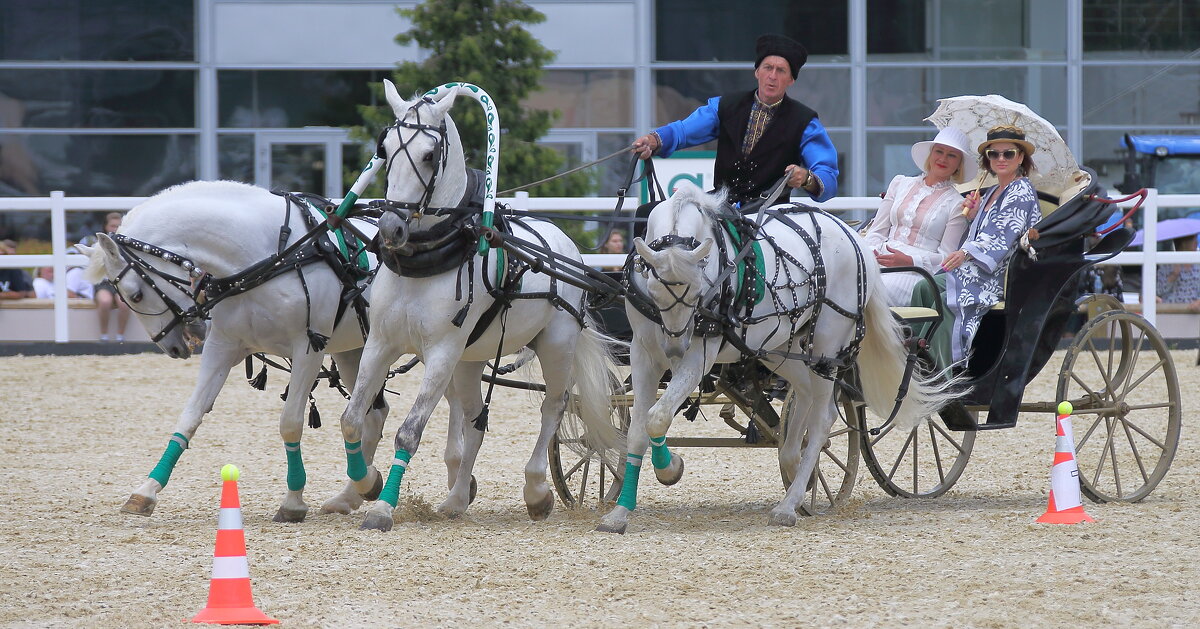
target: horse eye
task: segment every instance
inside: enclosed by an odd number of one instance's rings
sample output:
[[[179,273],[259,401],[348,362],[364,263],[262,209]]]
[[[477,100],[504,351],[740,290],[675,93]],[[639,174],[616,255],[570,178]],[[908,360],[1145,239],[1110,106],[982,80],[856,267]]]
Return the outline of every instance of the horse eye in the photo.
[[[131,295],[130,300],[134,303],[140,303],[143,297],[142,291],[139,290]]]
[[[426,154],[425,155],[422,159],[423,162],[432,162],[434,158],[434,152],[430,152]]]

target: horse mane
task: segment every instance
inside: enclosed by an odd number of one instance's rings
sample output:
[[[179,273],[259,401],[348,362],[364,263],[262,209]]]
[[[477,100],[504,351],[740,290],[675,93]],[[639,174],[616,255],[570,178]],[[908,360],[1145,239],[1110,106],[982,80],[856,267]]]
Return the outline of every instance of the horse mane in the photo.
[[[679,212],[685,204],[693,204],[709,219],[716,221],[724,217],[727,203],[728,189],[722,188],[713,193],[708,193],[689,181],[681,181],[670,198],[672,205],[672,216],[677,222]]]

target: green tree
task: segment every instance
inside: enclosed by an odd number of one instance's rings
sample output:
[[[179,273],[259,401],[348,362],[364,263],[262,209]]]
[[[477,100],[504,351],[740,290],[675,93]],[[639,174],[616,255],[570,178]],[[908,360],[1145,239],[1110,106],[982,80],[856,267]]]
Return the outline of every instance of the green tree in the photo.
[[[465,82],[477,85],[489,93],[498,109],[501,128],[499,191],[537,181],[566,170],[564,157],[554,149],[535,143],[547,132],[558,113],[521,107],[522,100],[539,87],[544,65],[555,57],[522,26],[544,22],[544,15],[518,0],[427,0],[413,8],[396,10],[412,22],[412,29],[395,37],[402,46],[414,43],[431,53],[425,61],[399,63],[391,78],[402,94],[417,95],[447,82]],[[481,169],[486,140],[483,110],[472,98],[459,98],[451,112],[460,133],[469,167]],[[585,171],[530,188],[531,196],[584,196],[595,190],[595,175]],[[387,104],[362,107],[366,125],[360,138],[377,132],[395,119]],[[372,85],[382,103],[382,85]],[[382,197],[382,190],[377,188],[374,195]]]

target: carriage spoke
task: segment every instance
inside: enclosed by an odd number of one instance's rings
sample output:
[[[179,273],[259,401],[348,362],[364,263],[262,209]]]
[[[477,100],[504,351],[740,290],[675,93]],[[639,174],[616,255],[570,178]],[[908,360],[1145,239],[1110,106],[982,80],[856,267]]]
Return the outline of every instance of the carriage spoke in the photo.
[[[894,477],[896,472],[903,461],[905,453],[907,452],[910,445],[914,443],[915,431],[912,431],[909,435],[905,442],[890,471],[887,476],[888,480],[891,481]]]
[[[1111,340],[1109,346],[1109,364],[1107,369],[1102,365],[1094,343],[1094,339],[1090,338],[1088,340],[1090,351],[1098,373],[1104,382],[1105,386],[1104,390],[1108,396],[1112,396],[1115,391],[1110,375],[1112,372],[1112,345]],[[1095,395],[1086,385],[1080,382],[1081,385],[1091,393]]]
[[[835,504],[834,494],[829,486],[828,479],[818,468],[817,473],[817,478],[818,482],[813,484],[812,495],[811,502],[816,509],[818,502],[817,490],[818,486],[823,490],[826,501],[831,505]]]
[[[845,473],[849,473],[849,466],[844,462],[835,454],[831,448],[823,448],[822,452],[836,465]]]
[[[1106,416],[1102,415],[1097,415],[1095,419],[1088,428],[1075,446],[1075,452],[1077,457],[1092,436],[1102,420],[1106,419]]]
[[[1092,390],[1090,386],[1081,379],[1077,373],[1073,372],[1070,375],[1073,380],[1088,394],[1090,400],[1095,401],[1103,399],[1103,397],[1098,393]]]
[[[874,439],[870,441],[870,444],[873,448],[882,439],[895,428],[895,423],[890,423],[881,429],[879,434],[875,435]]]
[[[1139,434],[1163,451],[1167,451],[1167,446],[1158,439],[1144,430],[1138,425],[1134,423],[1127,418],[1125,418],[1124,423],[1128,429],[1131,429]]]
[[[1115,461],[1115,452],[1113,449],[1113,433],[1115,428],[1115,424],[1113,418],[1105,418],[1105,439],[1101,449],[1101,453],[1092,482],[1093,485],[1098,485],[1101,472],[1103,471],[1105,465],[1105,461],[1111,453]]]
[[[1127,392],[1136,388],[1150,376],[1154,374],[1158,369],[1158,368],[1163,366],[1165,361],[1161,360],[1151,367],[1141,376],[1135,381],[1126,385],[1123,390],[1123,393],[1127,394]],[[1133,372],[1130,369],[1130,374]]]
[[[583,473],[581,477],[579,491],[580,503],[586,495],[586,489],[588,474],[590,470],[590,456],[583,460]]]
[[[1133,353],[1132,357],[1128,361],[1128,367],[1125,371],[1124,385],[1122,389],[1122,393],[1128,392],[1131,388],[1129,384],[1134,370],[1138,362],[1143,344],[1145,340],[1145,331],[1139,328],[1139,334],[1134,343],[1132,343]],[[1155,370],[1157,366],[1162,364],[1161,358],[1158,364],[1151,368],[1151,372]],[[1139,382],[1146,377],[1145,374]]]
[[[965,453],[965,449],[963,448],[962,443],[954,438],[953,434],[949,432],[941,425],[934,422],[930,422],[930,425],[961,454]]]
[[[563,476],[567,478],[573,476],[575,472],[579,470],[581,466],[584,466],[590,459],[590,452],[589,455],[583,457],[574,465],[566,471],[564,472]],[[585,474],[586,476],[586,469]]]
[[[919,490],[919,452],[920,448],[918,439],[919,429],[913,429],[909,437],[913,441],[912,458],[912,470],[913,492],[918,494]]]
[[[1122,421],[1122,427],[1129,445],[1132,458],[1141,474],[1143,483],[1149,481],[1149,476],[1146,471],[1144,463],[1136,444],[1128,422]]]
[[[933,457],[936,465],[939,479],[939,482],[945,482],[945,471],[943,467],[943,463],[938,446],[935,430],[933,422],[929,422],[929,428],[930,442],[933,453]]]

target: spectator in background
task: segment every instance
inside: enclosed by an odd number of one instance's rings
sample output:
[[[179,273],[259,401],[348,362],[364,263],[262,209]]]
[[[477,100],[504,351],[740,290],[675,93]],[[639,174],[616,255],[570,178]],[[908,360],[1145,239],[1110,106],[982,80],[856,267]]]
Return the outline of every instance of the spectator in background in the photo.
[[[0,299],[13,300],[34,297],[34,289],[31,280],[23,269],[17,268],[0,268]],[[11,240],[0,241],[0,255],[16,255],[16,243]]]
[[[113,310],[117,310],[117,330],[115,340],[119,342],[124,342],[124,332],[129,319],[130,313],[128,305],[118,297],[115,287],[107,279],[94,286],[94,300],[97,306],[100,331],[100,342],[107,342],[109,338],[109,322],[110,314]],[[106,215],[105,232],[110,235],[116,233],[121,224],[123,215],[118,212],[112,212]]]
[[[1200,312],[1200,265],[1192,264],[1160,264],[1157,268],[1157,302],[1162,303],[1179,303],[1188,304],[1189,311]],[[1171,239],[1175,251],[1195,252],[1197,248],[1197,234]]]
[[[94,286],[84,279],[84,267],[69,267],[66,272],[66,282],[67,294],[69,298],[79,298],[94,299]],[[41,267],[38,271],[38,276],[33,281],[33,286],[37,298],[50,299],[54,298],[54,267]],[[68,253],[74,253],[70,249]]]
[[[613,230],[609,235],[607,239],[600,249],[599,253],[610,254],[627,254],[625,238],[623,232],[619,230]]]

